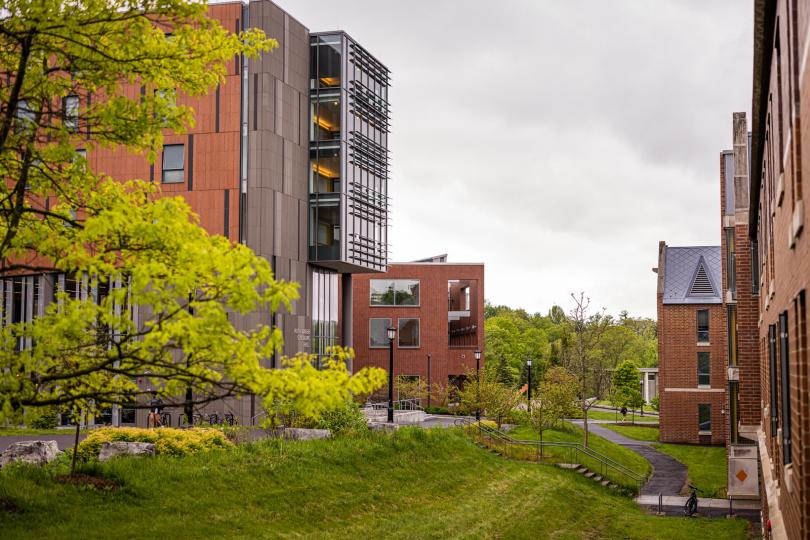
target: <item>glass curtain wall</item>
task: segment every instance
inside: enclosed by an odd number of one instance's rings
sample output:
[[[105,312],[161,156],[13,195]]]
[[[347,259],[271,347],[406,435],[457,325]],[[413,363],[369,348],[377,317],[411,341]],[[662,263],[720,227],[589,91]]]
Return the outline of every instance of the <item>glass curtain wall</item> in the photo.
[[[339,281],[339,275],[335,272],[323,269],[313,269],[312,274],[312,351],[317,357],[317,364],[320,369],[323,358],[329,355],[329,348],[338,345],[338,313],[340,308],[338,295]]]
[[[388,70],[344,34],[315,34],[311,38],[310,71],[310,260],[343,270],[337,263],[375,270],[385,270],[387,263],[388,104],[387,100]]]

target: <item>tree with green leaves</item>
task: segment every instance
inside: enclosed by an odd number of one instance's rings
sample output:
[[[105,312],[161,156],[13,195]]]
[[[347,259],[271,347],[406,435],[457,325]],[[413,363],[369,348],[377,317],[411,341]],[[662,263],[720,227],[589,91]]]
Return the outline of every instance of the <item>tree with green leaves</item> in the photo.
[[[640,378],[640,374],[636,366],[633,362],[626,360],[619,365],[614,372],[613,376],[610,400],[612,405],[617,408],[627,407],[633,411],[633,422],[635,408],[640,408],[643,404],[643,399],[639,388]]]
[[[468,372],[464,386],[459,392],[459,398],[460,402],[459,409],[463,414],[474,415],[477,411],[496,422],[498,429],[508,419],[520,400],[520,395],[513,387],[500,383],[488,374],[486,370],[481,370],[477,378],[475,372]]]
[[[505,356],[499,356],[492,365],[494,379],[501,384],[512,387],[515,381],[514,374],[511,368],[508,364]]]
[[[294,404],[311,417],[354,394],[369,391],[384,384],[384,371],[375,368],[350,375],[343,364],[346,352],[338,351],[321,372],[304,356],[286,360],[287,370],[266,370],[264,360],[281,350],[280,330],[261,325],[241,330],[235,321],[250,311],[288,308],[298,295],[297,285],[274,279],[270,264],[246,247],[206,232],[183,198],[162,197],[157,186],[142,180],[118,181],[90,168],[79,149],[122,148],[153,160],[162,145],[164,132],[182,133],[194,124],[194,110],[178,100],[208,93],[225,81],[226,63],[239,55],[252,58],[272,50],[277,43],[256,29],[234,34],[206,15],[207,5],[191,0],[4,1],[0,18],[0,177],[0,277],[27,272],[59,272],[88,294],[74,294],[69,287],[57,288],[43,314],[29,322],[5,321],[0,333],[0,420],[19,415],[24,408],[50,407],[91,412],[113,404],[144,407],[154,388],[167,405],[192,405],[248,392],[260,395],[268,407]]]
[[[531,409],[529,413],[530,423],[534,430],[538,432],[542,447],[543,432],[556,426],[562,419],[573,415],[576,410],[578,384],[576,378],[563,367],[555,366],[547,371],[539,387],[539,391],[536,398],[532,399]]]

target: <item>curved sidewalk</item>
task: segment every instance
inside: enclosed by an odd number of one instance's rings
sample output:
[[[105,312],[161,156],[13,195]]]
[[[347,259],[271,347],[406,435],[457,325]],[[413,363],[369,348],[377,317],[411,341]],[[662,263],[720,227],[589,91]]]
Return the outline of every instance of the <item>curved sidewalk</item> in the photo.
[[[653,470],[652,474],[640,491],[639,495],[651,495],[678,496],[687,481],[687,467],[670,456],[653,448],[651,442],[632,439],[604,427],[592,421],[588,421],[589,432],[634,451],[646,459],[652,466]],[[576,425],[583,427],[583,420],[570,420]]]

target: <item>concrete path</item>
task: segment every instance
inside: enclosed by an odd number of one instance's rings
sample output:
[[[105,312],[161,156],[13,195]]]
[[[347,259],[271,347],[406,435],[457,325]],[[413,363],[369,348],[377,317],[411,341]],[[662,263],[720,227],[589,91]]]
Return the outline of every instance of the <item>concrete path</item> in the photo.
[[[640,490],[640,495],[653,495],[657,498],[659,494],[666,496],[678,496],[686,483],[687,477],[687,467],[672,457],[653,448],[651,442],[633,439],[620,434],[589,420],[589,432],[600,436],[610,441],[623,446],[643,456],[652,465],[653,471],[647,482]],[[584,422],[580,420],[571,421],[582,428]]]
[[[0,452],[5,451],[9,445],[17,442],[42,440],[43,441],[56,441],[60,451],[72,447],[75,441],[75,433],[65,434],[27,435],[18,435],[0,436]],[[80,441],[86,438],[87,434],[80,434]]]
[[[757,523],[761,522],[760,505],[759,500],[737,500],[702,498],[698,497],[698,516],[711,517],[726,517],[730,514]],[[683,516],[687,497],[677,496],[662,496],[660,509],[665,515],[678,516]],[[636,503],[649,510],[657,513],[659,509],[659,498],[655,495],[641,495],[635,499]]]

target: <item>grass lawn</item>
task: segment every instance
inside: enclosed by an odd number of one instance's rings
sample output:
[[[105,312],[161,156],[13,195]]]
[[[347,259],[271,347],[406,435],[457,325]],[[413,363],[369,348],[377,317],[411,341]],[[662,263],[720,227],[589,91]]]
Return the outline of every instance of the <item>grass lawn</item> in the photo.
[[[749,525],[744,520],[662,517],[645,514],[631,499],[602,488],[572,472],[552,467],[504,459],[480,449],[455,429],[420,430],[412,427],[391,435],[374,435],[364,438],[298,442],[265,441],[187,458],[123,458],[95,466],[94,472],[121,483],[119,491],[107,492],[54,482],[48,469],[13,467],[0,470],[0,527],[4,539],[25,538],[51,539],[74,538],[373,538],[678,538],[746,539]]]
[[[696,486],[700,491],[698,495],[702,497],[725,498],[727,486],[727,459],[725,447],[666,444],[657,444],[655,448],[673,457],[687,466],[689,482]]]
[[[591,432],[589,436],[589,448],[608,457],[635,472],[644,476],[651,474],[651,467],[648,461],[638,454],[620,445],[611,442]],[[579,427],[565,422],[563,428],[544,431],[542,440],[552,442],[575,442],[582,443],[584,432]],[[515,439],[539,439],[538,433],[528,426],[519,426],[508,433]]]
[[[609,420],[613,421],[617,420],[621,422],[622,418],[621,414],[608,411],[590,409],[588,412],[588,418],[596,420]],[[636,413],[634,422],[639,423],[658,423],[659,419],[658,417],[644,416],[643,417]],[[627,421],[629,422],[633,420],[633,415],[628,412]]]
[[[659,441],[659,428],[655,427],[609,424],[608,424],[600,424],[601,426],[633,439],[645,441]]]

